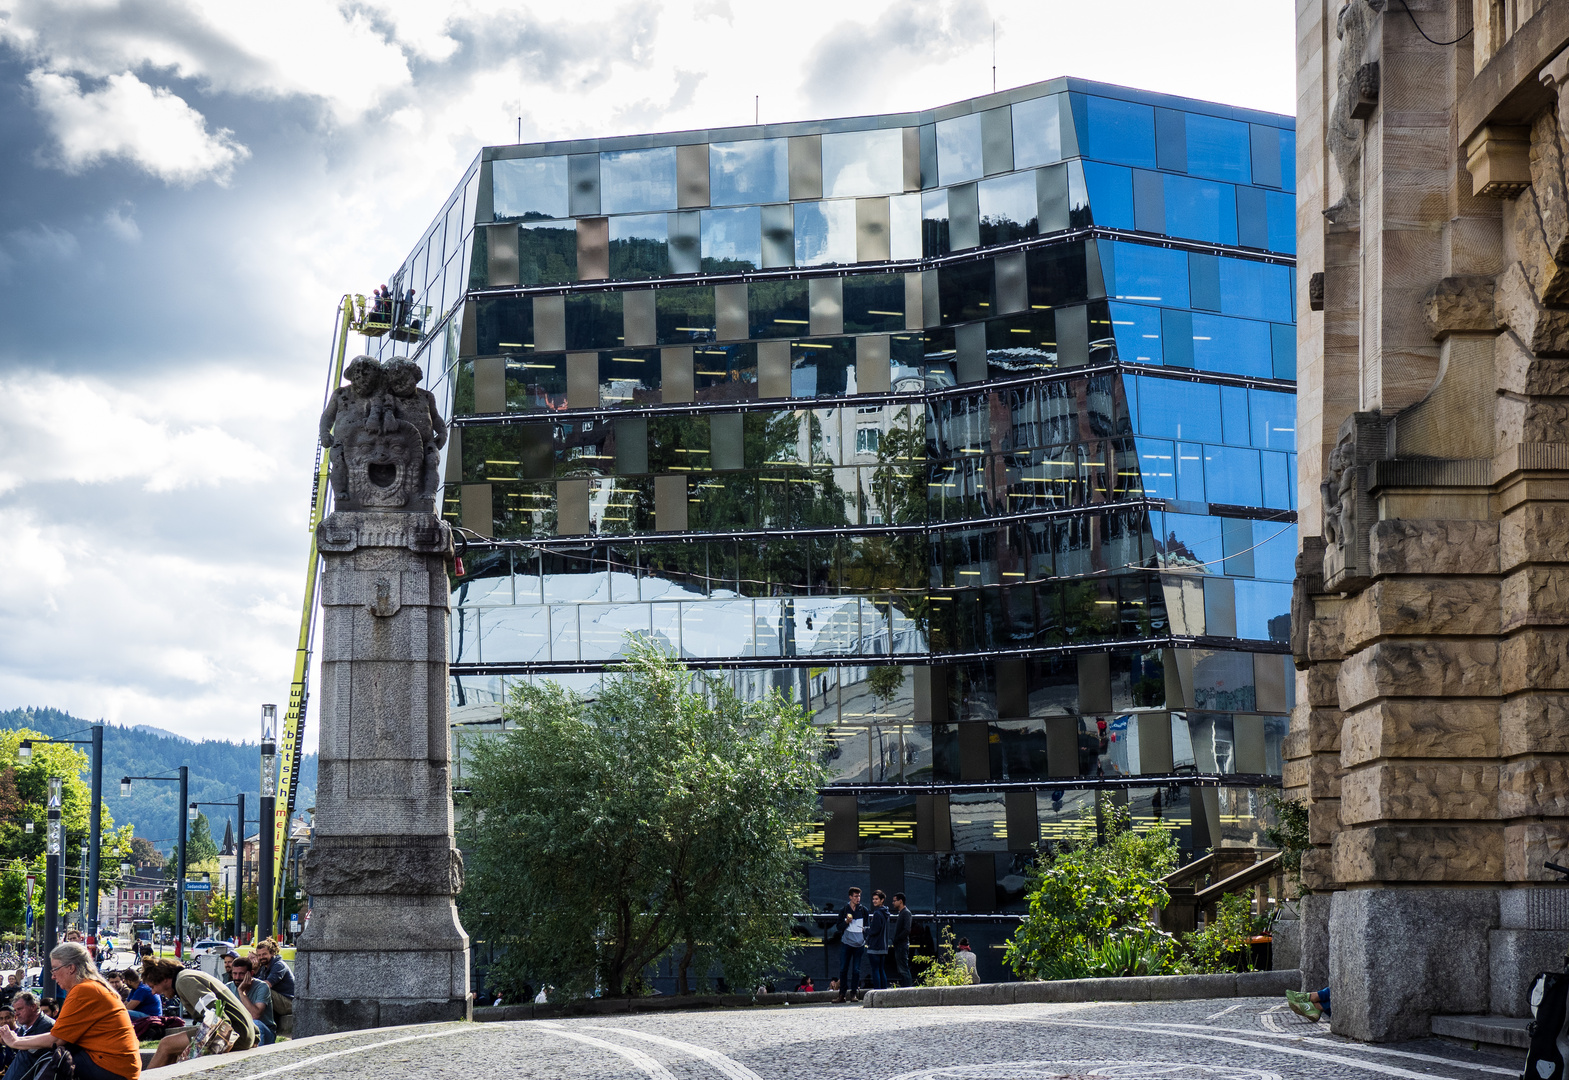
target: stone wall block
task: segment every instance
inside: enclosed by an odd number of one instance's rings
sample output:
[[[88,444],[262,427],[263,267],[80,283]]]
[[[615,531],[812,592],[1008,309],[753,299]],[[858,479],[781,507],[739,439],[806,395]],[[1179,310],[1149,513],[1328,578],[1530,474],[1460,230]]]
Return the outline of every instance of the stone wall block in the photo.
[[[1340,813],[1341,799],[1321,799],[1311,803],[1308,813],[1309,825],[1309,840],[1313,845],[1327,847],[1332,843],[1334,835],[1339,832],[1342,826]]]
[[[1507,573],[1526,563],[1559,563],[1565,560],[1564,536],[1569,536],[1569,505],[1558,503],[1528,502],[1512,508],[1505,513],[1499,524],[1499,571]]]
[[[1282,784],[1285,789],[1302,789],[1305,793],[1309,786],[1312,767],[1312,757],[1302,757],[1286,760],[1283,764]]]
[[[1416,701],[1380,701],[1347,715],[1340,729],[1340,749],[1342,766],[1352,767],[1380,758],[1472,758],[1497,756],[1499,744],[1500,708],[1498,701],[1420,700]]]
[[[1333,877],[1342,884],[1437,882],[1497,882],[1504,873],[1503,827],[1499,825],[1406,825],[1385,824],[1343,829],[1333,841]]]
[[[1307,671],[1307,704],[1312,707],[1338,708],[1340,703],[1338,684],[1341,663],[1314,663]]]
[[[1501,628],[1506,631],[1528,625],[1569,625],[1569,566],[1528,565],[1503,579],[1501,594]]]
[[[1506,826],[1504,838],[1505,864],[1504,879],[1517,882],[1563,882],[1562,876],[1546,868],[1543,863],[1550,861],[1569,866],[1569,821],[1551,822],[1522,822]]]
[[[1308,622],[1307,633],[1307,658],[1311,661],[1338,661],[1343,658],[1345,650],[1342,642],[1341,625],[1338,620],[1322,619],[1313,619]]]
[[[1496,313],[1499,322],[1514,331],[1529,350],[1538,355],[1569,356],[1569,311],[1544,307],[1520,263],[1516,261],[1499,277],[1496,295]]]
[[[1338,754],[1321,753],[1312,755],[1308,760],[1308,780],[1307,785],[1309,798],[1313,800],[1336,798],[1340,797],[1341,789],[1341,768]]]
[[[1495,446],[1506,447],[1521,443],[1543,442],[1552,443],[1569,442],[1569,403],[1562,398],[1522,397],[1501,394],[1495,401]]]
[[[1528,753],[1569,753],[1569,695],[1549,693],[1527,693],[1504,700],[1500,708],[1500,755],[1508,757]]]
[[[1329,847],[1314,847],[1304,852],[1301,865],[1301,875],[1304,888],[1314,892],[1328,891],[1336,887],[1337,883],[1334,866],[1333,853]]]
[[[1499,633],[1498,601],[1500,584],[1493,578],[1448,577],[1444,578],[1396,578],[1379,581],[1349,600],[1342,610],[1342,640],[1348,652],[1353,652],[1379,637],[1421,635],[1482,635]]]
[[[1511,334],[1505,334],[1496,339],[1494,350],[1495,373],[1499,389],[1517,394],[1554,396],[1569,395],[1569,359],[1558,357],[1538,357],[1525,349],[1518,338]]]
[[[1313,753],[1338,753],[1340,748],[1342,717],[1338,710],[1306,708],[1292,717],[1291,727],[1282,745],[1282,753],[1287,760],[1305,757]]]
[[[1492,764],[1468,763],[1382,762],[1345,772],[1341,779],[1341,822],[1348,826],[1383,821],[1444,820],[1490,820],[1499,816],[1499,766]]]
[[[1499,780],[1499,813],[1506,818],[1533,817],[1539,816],[1569,818],[1569,758],[1527,758],[1506,762],[1501,766]]]
[[[1569,629],[1532,627],[1519,630],[1502,642],[1499,658],[1504,693],[1543,689],[1569,689]]]
[[[1427,292],[1423,299],[1423,312],[1430,332],[1434,337],[1453,332],[1494,330],[1497,326],[1495,311],[1495,282],[1490,276],[1457,276],[1444,278]]]
[[[1385,1041],[1429,1036],[1432,1013],[1476,1013],[1488,1011],[1488,935],[1497,925],[1497,893],[1488,889],[1365,889],[1338,893],[1331,899],[1329,984],[1335,996],[1332,1032],[1361,1040]]]
[[[1379,641],[1352,656],[1342,664],[1338,684],[1340,706],[1347,711],[1382,697],[1489,697],[1498,694],[1498,646],[1494,641],[1473,639],[1398,639]]]
[[[1442,574],[1472,575],[1496,573],[1498,568],[1498,528],[1495,522],[1459,520],[1394,519],[1376,522],[1370,536],[1371,573],[1376,576],[1399,574],[1437,575]]]

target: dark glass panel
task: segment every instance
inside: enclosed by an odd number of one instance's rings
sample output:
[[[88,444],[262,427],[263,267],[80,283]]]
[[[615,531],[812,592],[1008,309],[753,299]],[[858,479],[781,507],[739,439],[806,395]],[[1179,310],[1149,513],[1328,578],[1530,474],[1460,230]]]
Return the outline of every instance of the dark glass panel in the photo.
[[[994,311],[994,272],[991,260],[979,260],[974,262],[939,268],[938,273],[941,320],[945,323],[965,322],[985,318]]]
[[[1034,309],[1058,307],[1083,301],[1089,295],[1084,243],[1077,242],[1031,249],[1026,254],[1030,306]]]
[[[876,275],[853,275],[843,279],[844,330],[848,333],[890,333],[904,329],[905,280],[902,274],[880,274]]]
[[[677,345],[712,341],[716,332],[714,290],[708,286],[660,289],[655,292],[656,330],[658,343],[662,345]]]
[[[618,349],[601,352],[599,361],[600,403],[606,407],[656,403],[660,401],[659,391],[661,384],[661,352],[657,349]]]
[[[577,279],[577,245],[576,222],[569,220],[521,224],[519,228],[518,241],[519,281],[522,285],[549,284],[573,281]]]
[[[479,299],[476,304],[476,334],[478,355],[492,355],[503,352],[531,349],[533,341],[533,299],[526,297],[501,297],[492,299]]]
[[[611,217],[609,221],[609,272],[611,278],[620,280],[665,277],[670,275],[667,216],[662,213]]]
[[[748,288],[751,330],[752,338],[774,338],[798,336],[805,333],[810,324],[809,313],[808,282],[802,280],[753,281]]]
[[[751,343],[723,346],[708,343],[696,347],[694,351],[694,379],[697,401],[756,399],[757,368],[756,345]]]
[[[568,351],[614,348],[621,343],[623,330],[622,296],[618,291],[570,295],[565,298],[566,344]]]
[[[1033,237],[1038,233],[1037,181],[1033,170],[1008,174],[981,181],[977,186],[980,217],[980,240],[982,245],[1011,243]]]

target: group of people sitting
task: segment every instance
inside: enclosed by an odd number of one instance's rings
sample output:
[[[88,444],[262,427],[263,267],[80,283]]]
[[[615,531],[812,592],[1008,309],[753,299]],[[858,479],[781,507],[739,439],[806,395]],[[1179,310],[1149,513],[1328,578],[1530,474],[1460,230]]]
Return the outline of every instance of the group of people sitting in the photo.
[[[86,945],[69,940],[52,950],[47,958],[52,980],[59,986],[60,1001],[44,1000],[20,988],[20,974],[12,974],[0,998],[0,1080],[43,1080],[59,1071],[62,1055],[71,1057],[75,1076],[84,1080],[136,1080],[141,1071],[140,1043],[143,1039],[160,1038],[149,1069],[179,1061],[190,1047],[193,1029],[180,1017],[176,983],[185,968],[178,961],[143,955],[140,966],[100,973]],[[224,957],[225,977],[220,981],[249,1015],[257,1046],[275,1042],[278,1015],[291,1013],[295,980],[274,939],[260,942],[248,958],[231,951]]]

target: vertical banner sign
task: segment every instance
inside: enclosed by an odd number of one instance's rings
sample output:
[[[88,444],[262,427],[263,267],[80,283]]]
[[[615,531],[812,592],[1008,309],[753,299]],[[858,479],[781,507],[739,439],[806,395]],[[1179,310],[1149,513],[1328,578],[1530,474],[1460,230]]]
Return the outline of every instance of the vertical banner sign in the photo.
[[[277,889],[282,890],[283,859],[288,837],[288,823],[294,810],[302,752],[302,736],[309,694],[308,683],[315,610],[315,596],[319,570],[319,557],[316,544],[316,529],[325,513],[328,491],[330,451],[317,446],[316,469],[309,518],[309,545],[302,615],[288,705],[279,739],[277,783],[274,817],[273,880]],[[337,333],[329,365],[329,377],[324,400],[332,394],[341,382],[348,336],[353,315],[353,299],[345,295],[340,307]]]

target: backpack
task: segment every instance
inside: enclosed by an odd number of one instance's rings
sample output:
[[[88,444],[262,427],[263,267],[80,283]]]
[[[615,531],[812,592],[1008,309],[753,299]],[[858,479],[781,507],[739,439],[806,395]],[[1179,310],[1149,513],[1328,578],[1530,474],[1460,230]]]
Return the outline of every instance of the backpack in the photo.
[[[71,1053],[64,1044],[57,1043],[49,1049],[31,1052],[37,1055],[27,1070],[22,1073],[19,1080],[75,1080],[76,1075],[75,1062]]]
[[[1569,1052],[1569,972],[1542,972],[1536,976],[1530,987],[1529,998],[1533,1019],[1528,1027],[1529,1043],[1523,1080],[1565,1080],[1565,1067]]]

